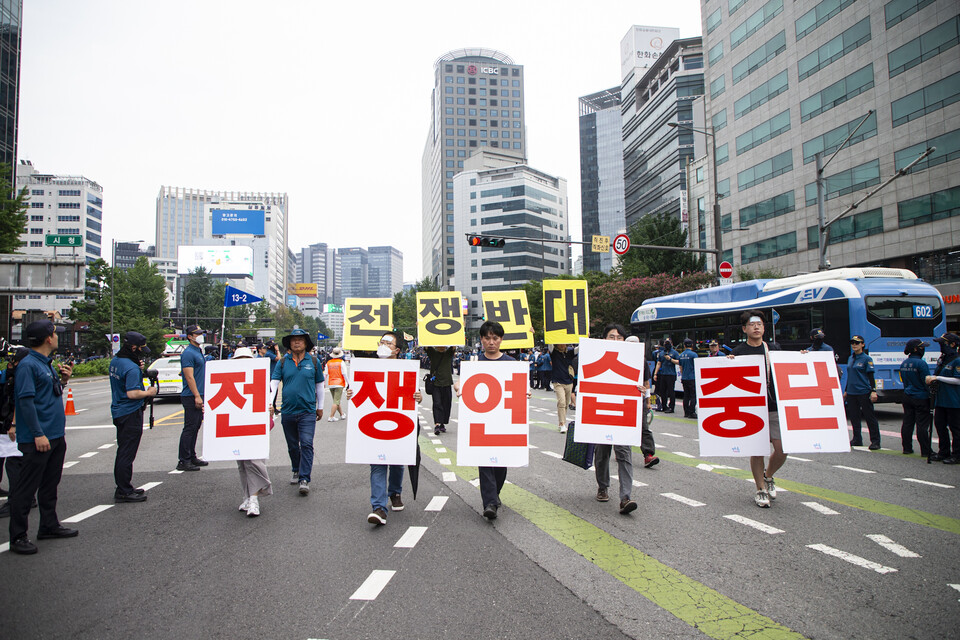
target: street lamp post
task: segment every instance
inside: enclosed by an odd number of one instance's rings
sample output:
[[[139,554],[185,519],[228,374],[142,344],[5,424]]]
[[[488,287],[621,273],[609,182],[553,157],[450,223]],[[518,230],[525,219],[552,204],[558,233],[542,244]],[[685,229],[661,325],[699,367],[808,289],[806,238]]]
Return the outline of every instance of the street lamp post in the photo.
[[[674,122],[668,122],[668,126],[703,134],[707,139],[708,143],[709,163],[713,204],[713,221],[714,241],[716,253],[715,262],[715,269],[719,279],[719,266],[722,259],[722,232],[720,206],[720,195],[718,191],[717,180],[716,155],[714,128],[710,126],[703,129],[699,129]]]

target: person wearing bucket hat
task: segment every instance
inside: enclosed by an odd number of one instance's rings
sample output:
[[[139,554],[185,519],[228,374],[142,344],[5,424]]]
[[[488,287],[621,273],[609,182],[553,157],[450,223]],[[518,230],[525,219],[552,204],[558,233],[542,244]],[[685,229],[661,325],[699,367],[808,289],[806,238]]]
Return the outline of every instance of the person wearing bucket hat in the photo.
[[[206,359],[202,350],[206,331],[197,325],[188,325],[184,330],[189,344],[181,354],[180,361],[183,384],[181,395],[181,404],[183,408],[184,424],[179,443],[177,471],[197,471],[208,463],[196,455],[196,443],[203,419],[205,369]]]
[[[933,375],[926,377],[927,385],[936,384],[935,391],[936,396],[934,412],[934,421],[939,441],[939,452],[930,456],[928,462],[941,461],[945,464],[960,464],[960,353],[960,337],[952,333],[946,333],[933,340],[940,345],[941,354]]]
[[[115,489],[114,501],[120,503],[144,502],[148,498],[144,491],[135,489],[132,484],[133,464],[138,451],[143,431],[143,399],[157,396],[158,386],[152,385],[146,390],[143,385],[142,356],[151,353],[145,336],[135,331],[129,331],[124,336],[122,346],[110,363],[109,374],[111,393],[111,415],[117,431],[117,447],[114,468]]]
[[[931,420],[930,395],[925,381],[930,372],[929,367],[924,359],[925,347],[930,344],[917,338],[908,340],[903,353],[908,356],[901,364],[899,371],[904,393],[902,404],[903,408],[903,416],[901,428],[902,450],[904,454],[913,454],[912,444],[914,428],[916,427],[917,440],[920,446],[921,455],[927,459],[931,454]]]
[[[291,484],[298,484],[300,496],[309,495],[314,452],[313,443],[317,421],[323,418],[324,392],[324,375],[316,357],[308,352],[314,347],[310,335],[305,330],[295,327],[288,336],[283,337],[282,344],[287,351],[279,361],[271,376],[271,390],[272,402],[269,409],[272,415],[275,411],[277,392],[282,381],[283,385],[281,412],[281,422],[291,462],[292,475]]]
[[[348,368],[346,363],[343,359],[343,351],[341,347],[337,346],[332,351],[329,359],[324,367],[325,377],[327,384],[327,388],[331,391],[332,403],[331,412],[328,419],[329,423],[337,421],[341,418],[346,419],[346,417],[341,406],[343,390],[347,385]]]
[[[853,335],[850,339],[851,355],[848,360],[845,387],[843,396],[846,404],[847,416],[851,423],[853,430],[851,446],[863,446],[861,418],[866,422],[870,438],[869,450],[877,450],[881,448],[881,436],[878,423],[872,404],[877,401],[876,385],[873,359],[866,353],[865,340],[862,335]]]

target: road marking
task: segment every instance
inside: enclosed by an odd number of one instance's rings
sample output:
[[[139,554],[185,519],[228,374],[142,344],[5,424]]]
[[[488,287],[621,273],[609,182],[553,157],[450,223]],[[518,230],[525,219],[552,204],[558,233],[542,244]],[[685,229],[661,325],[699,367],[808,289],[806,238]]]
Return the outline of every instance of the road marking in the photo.
[[[897,572],[897,569],[885,566],[865,559],[859,556],[821,544],[814,544],[810,545],[805,545],[809,548],[831,556],[839,558],[850,563],[876,572],[882,574]]]
[[[456,473],[447,471],[449,472],[442,472],[442,480],[445,482],[452,482],[456,481]]]
[[[153,488],[163,483],[161,482],[150,482],[138,487],[144,491],[148,491]]]
[[[184,472],[181,470],[173,470],[169,472],[167,473],[169,474],[181,474]]]
[[[104,429],[116,429],[115,425],[109,424],[111,425],[99,425],[77,426],[68,426],[64,428],[67,430],[81,430]]]
[[[922,556],[893,541],[888,537],[881,534],[867,534],[866,537],[875,542],[884,548],[901,557],[908,558],[918,558]]]
[[[99,505],[75,515],[69,518],[62,520],[63,523],[76,523],[98,514],[113,507],[115,505]]]
[[[434,496],[425,508],[424,511],[441,511],[444,506],[449,498],[446,496]]]
[[[697,507],[706,506],[705,503],[699,502],[695,500],[673,493],[662,493],[661,496],[668,498],[687,505],[693,507]]]
[[[947,586],[948,586],[958,591],[960,591],[960,584],[949,584],[949,582]],[[1,552],[4,549],[0,549]],[[960,602],[960,599],[958,599],[958,602]],[[8,547],[8,542],[7,545]]]
[[[648,484],[634,480],[631,484],[635,487],[644,487],[648,486]]]
[[[4,543],[0,544],[0,553],[2,553],[8,550],[9,548],[9,542]],[[955,585],[950,585],[953,586],[957,586]]]
[[[715,467],[711,465],[703,463],[699,463],[701,464],[697,464],[696,468],[702,470],[708,471],[712,471]]]
[[[787,458],[791,460],[807,462],[813,461],[810,459],[799,457],[792,455],[788,455]]]
[[[436,450],[437,453],[446,453],[447,451],[448,450],[444,447],[437,447]]]
[[[530,444],[528,444],[528,448],[531,449],[538,449],[538,447],[534,445]]]
[[[441,445],[442,443],[443,442],[439,439],[431,439],[431,443],[435,445]]]
[[[109,449],[116,445],[113,444],[115,443],[109,443],[102,445],[97,449],[104,450]]]
[[[768,534],[775,534],[784,533],[784,530],[779,529],[757,521],[735,514],[728,515],[724,515],[723,517],[730,520],[753,528]]]
[[[544,450],[540,452],[548,456],[559,459],[562,459],[562,455],[551,451]]]
[[[802,502],[802,504],[812,509],[813,510],[825,515],[839,515],[839,512],[829,508],[819,503],[810,501],[811,502]]]
[[[427,527],[419,526],[409,526],[406,532],[401,537],[394,546],[396,548],[414,548],[427,530]]]
[[[90,452],[77,456],[80,458],[89,458],[95,456],[98,452],[96,451],[92,451],[94,452]]]
[[[374,570],[359,588],[350,597],[351,600],[375,600],[382,590],[389,582],[396,572],[391,570]]]
[[[681,452],[675,451],[674,454],[682,457],[689,458],[695,458],[695,456],[684,452]]]
[[[79,463],[77,462],[79,461],[68,461],[70,462],[66,462],[63,464],[63,468],[69,468]]]
[[[443,465],[448,466],[452,464],[452,462],[450,458],[439,458],[439,463]]]
[[[910,482],[932,486],[943,488],[956,488],[952,485],[944,484],[912,478],[902,478],[902,480]]]
[[[868,474],[873,474],[877,472],[870,470],[862,469],[840,465],[833,465],[834,468],[842,469],[861,473]]]
[[[665,432],[660,432],[659,436],[660,435],[676,438],[683,438],[684,436],[676,434]]]
[[[479,478],[475,478],[475,479],[469,481],[469,483],[475,487],[479,488],[480,483],[480,479]]]

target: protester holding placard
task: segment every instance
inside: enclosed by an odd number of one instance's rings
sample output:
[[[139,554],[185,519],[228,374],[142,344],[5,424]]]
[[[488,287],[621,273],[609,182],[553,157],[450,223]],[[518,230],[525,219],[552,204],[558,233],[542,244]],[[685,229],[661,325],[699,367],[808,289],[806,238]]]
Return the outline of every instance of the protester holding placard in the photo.
[[[878,450],[881,446],[881,441],[879,425],[872,406],[877,399],[873,359],[866,353],[864,337],[855,334],[850,340],[852,353],[848,360],[844,397],[847,407],[847,413],[853,429],[853,436],[850,446],[863,446],[862,436],[861,415],[866,422],[870,438],[869,450]]]
[[[446,426],[449,422],[452,405],[453,363],[454,350],[450,347],[442,346],[425,348],[431,365],[429,375],[432,380],[433,388],[432,399],[434,424],[434,436],[446,432]]]
[[[273,494],[272,486],[264,459],[237,460],[242,492],[244,496],[244,500],[239,507],[239,511],[246,512],[247,517],[256,517],[260,515],[259,497]],[[235,350],[233,360],[251,359],[255,356],[248,347],[241,347]]]
[[[768,346],[763,339],[765,323],[763,312],[758,310],[747,310],[741,316],[741,326],[747,340],[734,348],[729,358],[746,355],[764,355],[767,379],[767,405],[770,440],[774,452],[770,455],[768,464],[764,466],[764,456],[750,456],[750,464],[756,487],[755,504],[762,508],[769,508],[772,500],[776,499],[777,493],[774,476],[787,459],[782,447],[774,382],[770,374],[771,368],[769,350],[780,350],[777,345]]]
[[[572,401],[572,395],[574,383],[574,379],[571,373],[574,365],[575,351],[568,352],[566,344],[550,344],[548,348],[551,361],[551,379],[557,399],[558,429],[559,433],[566,433],[567,429],[566,414],[568,408]]]

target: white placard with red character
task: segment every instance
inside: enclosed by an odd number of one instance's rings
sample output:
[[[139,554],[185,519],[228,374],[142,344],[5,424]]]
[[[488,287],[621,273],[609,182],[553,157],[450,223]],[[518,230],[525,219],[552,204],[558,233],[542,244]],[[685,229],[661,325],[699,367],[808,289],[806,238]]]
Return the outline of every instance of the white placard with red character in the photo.
[[[746,355],[733,358],[699,358],[694,361],[698,402],[698,424],[700,456],[739,457],[769,455],[770,447],[767,402],[766,366],[762,355]]]
[[[269,458],[269,359],[242,359],[208,361],[205,367],[204,390],[203,458],[209,461],[264,459]]]
[[[809,352],[805,354],[785,351],[775,351],[770,353],[774,384],[778,401],[778,412],[783,451],[789,453],[850,452],[850,444],[839,376],[832,352]]]
[[[528,439],[529,435],[527,394],[529,365],[522,361],[475,361],[461,363],[457,457],[458,465],[497,467],[524,467],[529,465]]]
[[[638,386],[643,384],[644,348],[642,344],[617,341],[583,338],[579,342],[578,406],[574,436],[575,442],[640,446],[641,436],[643,392]]]
[[[371,464],[416,465],[417,432],[417,405],[414,396],[418,388],[419,360],[355,358],[351,361],[350,370],[352,396],[348,400],[346,443],[346,463]]]

